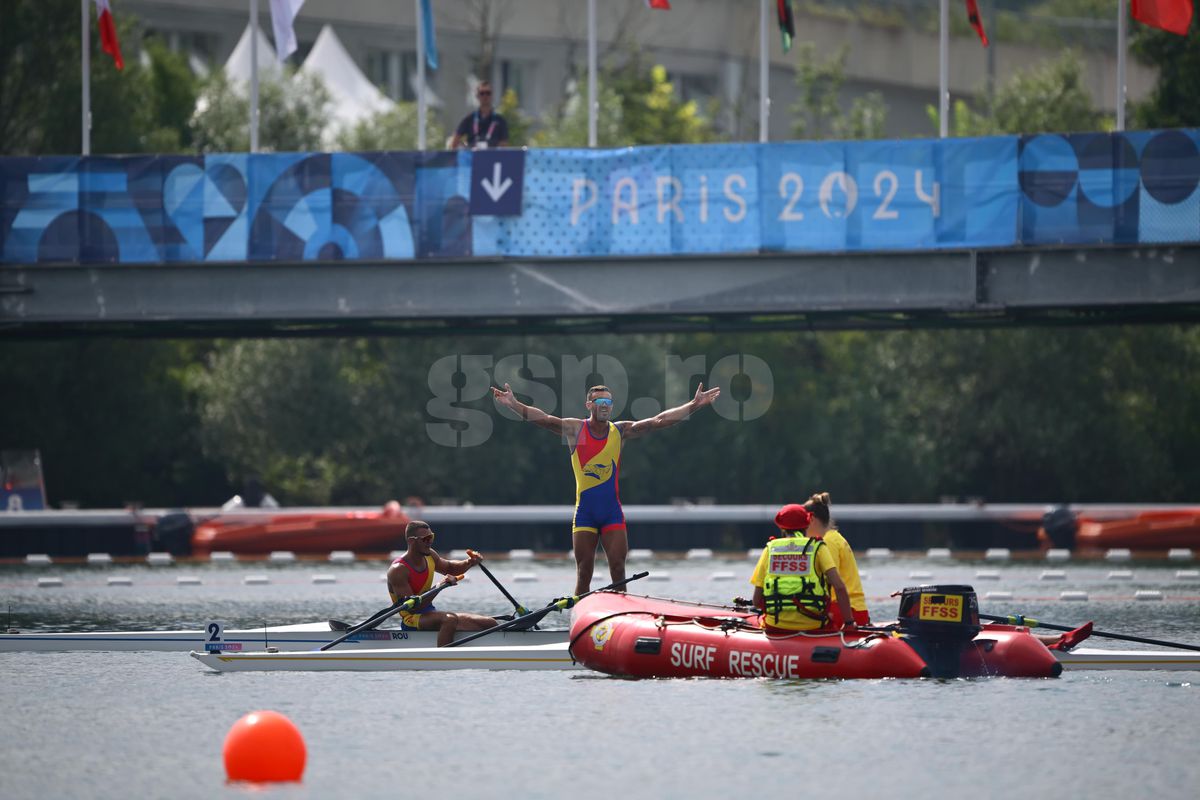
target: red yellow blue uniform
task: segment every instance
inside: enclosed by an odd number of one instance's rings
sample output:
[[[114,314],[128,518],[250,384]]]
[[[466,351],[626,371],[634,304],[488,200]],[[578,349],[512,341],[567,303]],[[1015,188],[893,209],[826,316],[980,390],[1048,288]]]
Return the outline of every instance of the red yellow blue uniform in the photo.
[[[410,595],[419,595],[432,588],[435,571],[435,563],[432,556],[424,556],[424,569],[419,571],[414,569],[403,557],[397,558],[392,562],[392,566],[402,564],[406,569],[409,583]],[[409,611],[400,611],[398,615],[403,629],[419,630],[420,614],[436,611],[436,607],[431,603],[423,607]],[[389,585],[389,594],[394,604],[402,598],[393,593]]]
[[[606,436],[600,439],[592,434],[588,422],[584,421],[572,452],[571,460],[576,482],[576,507],[573,522],[573,532],[605,532],[625,529],[625,522],[619,498],[619,464],[622,446],[622,437],[616,425],[609,421]]]

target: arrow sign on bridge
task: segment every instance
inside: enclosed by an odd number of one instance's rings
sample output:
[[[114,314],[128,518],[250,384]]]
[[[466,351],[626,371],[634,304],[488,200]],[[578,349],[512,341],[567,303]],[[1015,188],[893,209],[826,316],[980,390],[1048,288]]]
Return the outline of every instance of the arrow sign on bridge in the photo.
[[[470,199],[470,213],[474,216],[520,216],[522,208],[522,202],[525,153],[523,149],[508,150],[480,150],[469,153],[472,159]]]

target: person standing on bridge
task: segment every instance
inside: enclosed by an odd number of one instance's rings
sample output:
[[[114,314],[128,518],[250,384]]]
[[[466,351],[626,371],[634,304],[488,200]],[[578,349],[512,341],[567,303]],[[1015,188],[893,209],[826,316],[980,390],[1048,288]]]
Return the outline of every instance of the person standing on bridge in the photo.
[[[435,535],[426,522],[413,520],[406,527],[407,550],[403,555],[393,561],[386,575],[389,594],[394,604],[405,597],[420,595],[432,588],[435,572],[458,578],[483,560],[481,554],[468,550],[468,559],[455,561],[445,559],[431,548]],[[440,648],[451,643],[457,631],[478,631],[497,626],[497,621],[491,617],[471,613],[438,611],[432,604],[423,608],[399,612],[402,628],[413,630],[438,630],[437,644]]]
[[[506,382],[503,389],[492,387],[496,402],[518,413],[524,420],[559,435],[571,450],[571,462],[576,481],[576,505],[572,528],[573,548],[577,569],[576,595],[589,592],[598,542],[604,547],[613,583],[625,580],[625,565],[629,547],[626,526],[618,493],[619,462],[625,441],[639,438],[653,431],[665,429],[685,420],[698,410],[713,403],[721,392],[717,386],[706,391],[701,383],[691,401],[643,420],[614,422],[610,420],[613,402],[611,389],[603,385],[591,386],[586,395],[587,419],[559,418],[537,408],[519,402]]]
[[[508,146],[509,135],[507,122],[504,117],[493,109],[493,90],[489,81],[482,81],[477,85],[476,96],[480,106],[477,110],[465,116],[460,122],[450,142],[449,149],[483,149]]]

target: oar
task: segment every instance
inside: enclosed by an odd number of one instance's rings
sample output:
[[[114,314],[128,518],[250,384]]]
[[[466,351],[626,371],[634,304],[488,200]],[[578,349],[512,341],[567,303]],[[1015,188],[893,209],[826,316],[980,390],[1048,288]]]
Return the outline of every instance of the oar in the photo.
[[[337,645],[350,638],[357,633],[378,624],[388,617],[402,610],[409,610],[424,607],[440,592],[444,589],[457,584],[458,580],[449,576],[443,582],[418,596],[403,598],[390,606],[378,612],[362,623],[351,627],[340,637],[320,647],[318,651],[325,651]]]
[[[1093,629],[1090,635],[1107,638],[1186,650],[1200,651],[1200,646],[1101,631]],[[1020,615],[1010,616],[999,616],[980,613],[978,618],[990,621],[1032,627],[1038,627],[1067,632],[1074,630],[1074,628],[1042,622],[1035,619]]]
[[[513,604],[518,616],[529,615],[530,611],[513,598],[513,597],[484,564],[481,560],[476,565],[493,583],[506,598]]]
[[[520,616],[511,621],[477,632],[452,642],[446,647],[456,647],[490,634],[516,628],[525,629],[537,623],[552,611],[570,608],[581,599],[597,592],[615,589],[647,576],[649,572],[641,572],[621,581],[615,582],[603,587],[574,596],[557,599],[545,607],[524,616]]]

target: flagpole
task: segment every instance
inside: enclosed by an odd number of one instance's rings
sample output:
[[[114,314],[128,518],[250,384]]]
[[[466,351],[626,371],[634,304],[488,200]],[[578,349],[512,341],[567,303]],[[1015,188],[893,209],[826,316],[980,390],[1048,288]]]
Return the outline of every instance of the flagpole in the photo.
[[[588,59],[588,147],[596,148],[598,143],[597,124],[598,105],[597,94],[597,62],[596,17],[595,0],[588,0],[587,9],[588,43],[587,41]]]
[[[426,96],[425,92],[426,70],[426,59],[424,35],[425,25],[423,6],[421,0],[414,0],[416,12],[417,66],[417,122],[418,126],[417,139],[417,148],[423,152],[426,148]]]
[[[93,0],[81,0],[81,72],[82,94],[81,137],[81,152],[85,157],[91,153],[90,136],[90,32],[89,4]]]
[[[1126,0],[1118,0],[1118,19],[1117,23],[1118,39],[1117,64],[1116,131],[1124,131],[1126,124],[1126,64],[1127,42],[1127,23]]]
[[[768,4],[768,0],[760,0],[759,50],[760,48],[759,69],[760,95],[759,122],[759,141],[764,143],[769,140],[769,72]]]
[[[258,43],[259,25],[258,0],[250,0],[251,34],[250,52],[251,62],[250,99],[249,123],[250,129],[250,152],[255,154],[259,150],[259,108]]]
[[[949,52],[949,13],[948,0],[939,0],[940,4],[939,13],[940,17],[939,24],[939,137],[944,138],[948,137],[949,104],[948,70]]]

